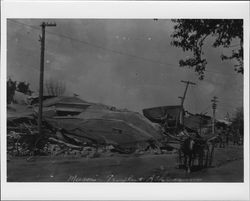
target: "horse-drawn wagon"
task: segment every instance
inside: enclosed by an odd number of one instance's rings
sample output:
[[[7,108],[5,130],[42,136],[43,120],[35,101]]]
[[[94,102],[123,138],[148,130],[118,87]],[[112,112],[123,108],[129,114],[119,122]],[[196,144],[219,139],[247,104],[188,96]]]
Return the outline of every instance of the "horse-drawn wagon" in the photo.
[[[192,117],[189,112],[189,116],[186,116],[183,107],[178,105],[176,106],[167,106],[144,109],[143,112],[144,116],[154,123],[160,124],[163,133],[167,138],[169,143],[178,144],[178,153],[177,162],[179,168],[184,168],[188,171],[205,168],[211,166],[213,161],[214,149],[215,142],[217,137],[208,132],[206,135],[202,134],[203,128],[206,128],[209,123],[209,116],[202,117],[201,115],[193,115]]]

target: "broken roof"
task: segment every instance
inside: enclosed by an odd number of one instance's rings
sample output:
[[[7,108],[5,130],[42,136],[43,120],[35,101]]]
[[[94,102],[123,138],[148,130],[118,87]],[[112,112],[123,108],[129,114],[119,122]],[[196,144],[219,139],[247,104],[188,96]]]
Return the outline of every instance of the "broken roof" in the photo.
[[[151,108],[145,109],[143,109],[143,113],[145,117],[149,119],[151,121],[155,123],[162,123],[166,117],[167,116],[172,119],[177,119],[180,113],[183,109],[183,107],[179,105],[175,105],[173,106],[163,106]]]
[[[153,139],[159,139],[163,136],[155,129],[152,124],[141,115],[137,113],[133,112],[121,112],[113,111],[102,109],[96,109],[94,105],[84,111],[80,115],[72,117],[61,117],[47,118],[46,121],[54,127],[58,128],[62,128],[68,133],[79,138],[83,138],[90,139],[99,143],[124,144],[133,144],[133,143],[145,141]]]
[[[118,120],[122,120],[130,124],[135,125],[145,131],[151,133],[151,135],[152,135],[157,138],[161,137],[158,132],[156,128],[153,124],[140,114],[139,113],[127,111],[127,112],[114,111],[102,109],[96,109],[96,106],[94,105],[88,108],[78,116],[79,118],[86,119],[105,119]]]
[[[46,119],[51,125],[57,128],[61,128],[65,130],[69,134],[78,138],[83,138],[90,139],[97,143],[104,144],[106,143],[118,145],[117,144],[123,145],[121,144],[127,144],[150,140],[154,138],[150,134],[142,130],[137,127],[126,122],[121,120],[99,119],[91,119],[83,120],[85,119],[67,118],[59,118],[55,117],[57,118]]]

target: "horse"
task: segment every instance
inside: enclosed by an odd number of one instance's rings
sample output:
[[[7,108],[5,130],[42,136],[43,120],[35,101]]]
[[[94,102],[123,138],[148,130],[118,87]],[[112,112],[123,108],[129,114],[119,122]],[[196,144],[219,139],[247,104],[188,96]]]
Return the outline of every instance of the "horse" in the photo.
[[[186,138],[181,144],[180,151],[180,155],[183,154],[184,158],[184,165],[186,169],[186,170],[189,174],[191,171],[191,165],[193,160],[194,152],[194,143],[195,143],[193,139],[190,137]]]
[[[184,165],[186,169],[186,170],[189,174],[191,172],[191,168],[193,165],[196,158],[198,158],[198,163],[202,168],[203,164],[204,150],[206,147],[206,141],[205,141],[201,139],[196,139],[189,137],[188,137],[181,143],[180,152],[183,154],[184,158]]]

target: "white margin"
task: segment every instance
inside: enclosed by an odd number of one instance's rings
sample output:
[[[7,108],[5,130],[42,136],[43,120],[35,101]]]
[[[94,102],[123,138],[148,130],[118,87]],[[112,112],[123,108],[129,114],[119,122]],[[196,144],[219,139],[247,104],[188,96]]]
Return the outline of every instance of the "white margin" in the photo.
[[[54,2],[9,1],[11,2],[1,2],[1,97],[0,101],[1,107],[1,186],[1,199],[6,200],[51,200],[55,199],[66,200],[136,200],[232,200],[249,200],[249,2],[192,2],[182,1],[172,2],[133,1],[126,2],[122,1],[78,2],[80,1],[62,2],[58,1]],[[6,180],[6,44],[7,40],[6,35],[6,18],[153,18],[239,18],[244,18],[244,64],[245,68],[244,77],[244,116],[245,120],[244,163],[244,172],[245,178],[244,183],[156,183],[151,184],[145,183],[61,183],[7,183]]]

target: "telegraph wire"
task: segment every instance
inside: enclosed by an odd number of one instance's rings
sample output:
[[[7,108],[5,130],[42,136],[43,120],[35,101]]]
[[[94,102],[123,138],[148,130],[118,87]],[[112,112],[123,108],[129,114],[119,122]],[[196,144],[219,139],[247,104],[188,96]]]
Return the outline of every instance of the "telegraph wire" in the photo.
[[[125,53],[121,51],[115,50],[108,48],[95,44],[85,41],[81,40],[68,36],[61,34],[56,33],[49,31],[46,30],[46,34],[47,33],[58,36],[64,38],[74,41],[82,43],[87,45],[90,46],[100,49],[108,51],[116,54],[123,55],[130,57],[133,57],[138,59],[147,61],[153,63],[157,63],[163,65],[169,65],[173,66],[173,64],[168,63],[164,62],[160,62],[156,60],[154,60],[139,56],[127,53]],[[16,23],[24,25],[35,29],[40,30],[38,27],[34,27],[34,26],[23,23],[18,21],[13,20],[9,20]],[[176,66],[175,64],[174,66]]]
[[[121,51],[108,48],[104,47],[100,45],[91,43],[86,41],[81,40],[65,35],[45,30],[47,31],[45,32],[59,37],[68,39],[69,40],[74,41],[85,44],[86,45],[91,46],[96,48],[101,49],[105,51],[112,52],[112,53],[121,55],[134,58],[140,60],[156,64],[164,65],[168,65],[168,67],[172,66],[171,67],[176,69],[177,65],[165,62],[161,62],[156,60],[143,57],[132,54],[126,53]],[[40,28],[35,26],[20,22],[12,19],[9,19],[7,20],[24,26],[25,26],[38,30],[40,30]],[[233,76],[236,74],[222,73],[217,71],[205,70],[204,72],[219,74],[225,76]]]

